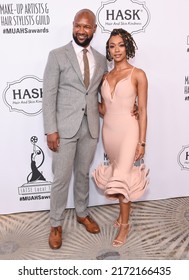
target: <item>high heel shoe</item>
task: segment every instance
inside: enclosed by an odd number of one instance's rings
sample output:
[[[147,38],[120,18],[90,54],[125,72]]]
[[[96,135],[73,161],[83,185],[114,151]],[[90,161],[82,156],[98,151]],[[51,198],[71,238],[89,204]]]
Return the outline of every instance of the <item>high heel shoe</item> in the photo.
[[[118,220],[116,220],[113,225],[115,228],[119,228],[121,224]]]
[[[112,246],[115,247],[119,247],[123,246],[126,242],[127,237],[130,230],[130,226],[127,222],[127,224],[122,224],[121,222],[120,227],[120,228],[122,227],[126,230],[127,230],[125,235],[123,239],[123,240],[114,239],[112,243]]]
[[[120,220],[119,222],[119,216],[117,220],[115,220],[115,223],[114,221],[113,225],[115,228],[119,228],[121,224]],[[133,210],[131,208],[129,214],[130,215],[132,215]]]

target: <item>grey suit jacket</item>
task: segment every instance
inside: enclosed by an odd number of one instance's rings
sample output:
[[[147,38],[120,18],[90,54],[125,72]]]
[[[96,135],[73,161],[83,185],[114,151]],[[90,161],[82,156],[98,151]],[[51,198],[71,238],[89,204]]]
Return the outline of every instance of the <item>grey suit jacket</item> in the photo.
[[[45,134],[49,134],[54,132],[58,132],[61,138],[71,138],[77,133],[83,118],[85,107],[87,104],[87,115],[90,133],[93,138],[98,138],[99,132],[98,94],[98,89],[103,75],[107,70],[107,63],[105,57],[93,48],[92,49],[95,61],[95,70],[88,89],[86,90],[76,55],[71,42],[64,46],[50,51],[44,74],[43,83],[43,114]]]

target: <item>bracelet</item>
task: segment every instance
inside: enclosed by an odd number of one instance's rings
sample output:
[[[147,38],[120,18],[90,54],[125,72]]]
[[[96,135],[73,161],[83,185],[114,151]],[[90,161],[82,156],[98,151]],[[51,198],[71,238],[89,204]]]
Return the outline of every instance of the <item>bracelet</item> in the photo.
[[[142,141],[137,143],[139,144],[137,145],[142,145],[140,146],[145,147],[146,143],[147,142]]]

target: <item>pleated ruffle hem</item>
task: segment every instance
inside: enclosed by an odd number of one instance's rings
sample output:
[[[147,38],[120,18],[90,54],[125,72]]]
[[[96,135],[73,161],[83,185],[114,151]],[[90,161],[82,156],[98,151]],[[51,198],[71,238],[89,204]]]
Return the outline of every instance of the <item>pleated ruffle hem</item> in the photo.
[[[115,175],[113,173],[113,167],[111,164],[108,166],[101,164],[93,171],[92,176],[97,186],[104,191],[104,195],[109,199],[113,200],[117,199],[117,194],[123,194],[124,198],[123,202],[128,203],[126,202],[133,201],[134,201],[140,198],[144,193],[149,182],[148,175],[150,170],[146,168],[144,164],[142,164],[139,166],[133,166],[131,173],[127,178],[121,178],[121,176]]]

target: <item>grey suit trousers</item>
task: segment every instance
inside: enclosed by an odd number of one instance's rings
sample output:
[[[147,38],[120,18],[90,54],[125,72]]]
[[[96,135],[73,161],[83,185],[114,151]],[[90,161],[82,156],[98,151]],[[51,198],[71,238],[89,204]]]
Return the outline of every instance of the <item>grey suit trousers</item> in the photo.
[[[59,147],[58,152],[53,152],[52,167],[54,177],[51,191],[50,210],[50,220],[51,226],[55,227],[61,225],[64,218],[64,211],[66,207],[67,203],[68,194],[70,179],[71,181],[72,171],[74,171],[74,201],[76,213],[79,217],[84,217],[88,214],[87,209],[89,198],[89,172],[90,166],[94,157],[98,139],[96,138],[92,138],[90,134],[87,121],[87,117],[84,115],[81,125],[78,131],[74,137],[70,138],[61,138]]]

